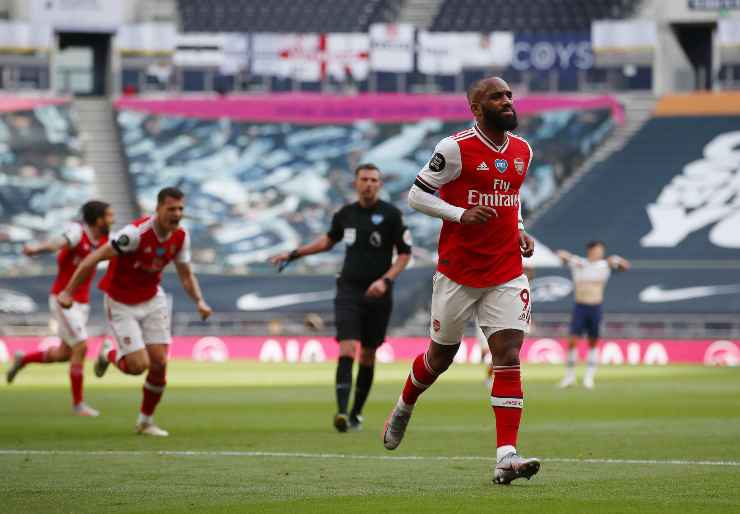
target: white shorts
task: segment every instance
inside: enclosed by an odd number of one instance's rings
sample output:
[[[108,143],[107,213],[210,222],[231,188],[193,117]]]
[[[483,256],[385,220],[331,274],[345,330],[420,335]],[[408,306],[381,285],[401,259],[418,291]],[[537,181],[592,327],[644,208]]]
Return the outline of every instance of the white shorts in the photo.
[[[118,302],[104,294],[104,306],[109,327],[116,340],[118,352],[118,358],[142,349],[148,344],[170,344],[171,340],[170,319],[170,311],[167,299],[163,291],[159,289],[157,295],[150,300],[138,304],[130,305]]]
[[[89,318],[90,306],[86,304],[74,302],[69,309],[63,309],[57,302],[57,296],[53,294],[49,296],[49,306],[50,312],[57,325],[57,334],[62,341],[69,347],[73,347],[87,340],[88,336],[86,326]]]
[[[462,285],[437,272],[434,276],[431,315],[430,337],[434,342],[444,345],[452,345],[459,344],[463,336],[466,324],[475,315],[486,338],[499,331],[506,329],[514,329],[528,332],[531,316],[531,301],[528,278],[522,275],[504,284],[485,288],[475,288]]]
[[[472,321],[474,322],[474,326],[476,338],[482,351],[484,352],[489,350],[489,346],[488,341],[485,334],[481,328],[476,316]]]

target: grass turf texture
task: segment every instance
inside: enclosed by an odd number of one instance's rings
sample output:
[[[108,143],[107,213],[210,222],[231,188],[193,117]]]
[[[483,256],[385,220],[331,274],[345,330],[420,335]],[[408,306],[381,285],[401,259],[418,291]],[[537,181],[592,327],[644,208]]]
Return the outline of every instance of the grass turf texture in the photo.
[[[581,513],[740,512],[740,466],[659,463],[653,464],[547,461],[553,459],[740,461],[740,374],[737,369],[712,369],[699,367],[615,368],[599,370],[596,390],[555,390],[563,368],[531,365],[524,370],[526,405],[519,446],[524,455],[544,458],[541,472],[531,481],[517,481],[509,487],[490,484],[495,442],[494,422],[479,366],[456,365],[421,397],[403,444],[394,453],[383,450],[379,432],[408,372],[408,364],[380,365],[365,413],[365,431],[338,435],[330,426],[334,411],[333,364],[294,365],[245,363],[207,364],[174,361],[170,366],[167,391],[155,418],[172,436],[161,440],[132,434],[139,403],[142,377],[125,377],[112,367],[104,379],[95,379],[88,363],[86,401],[103,412],[97,420],[71,417],[65,365],[28,366],[12,386],[0,388],[0,462],[0,511],[9,513],[40,512],[266,512],[512,512]],[[216,454],[223,451],[319,454],[339,454],[348,456],[265,456]],[[42,453],[8,454],[7,450],[38,450]],[[386,457],[420,456],[419,460],[378,459]],[[163,454],[159,451],[200,451],[195,454]],[[475,458],[470,460],[436,460],[439,456]],[[68,451],[51,455],[44,450]]]

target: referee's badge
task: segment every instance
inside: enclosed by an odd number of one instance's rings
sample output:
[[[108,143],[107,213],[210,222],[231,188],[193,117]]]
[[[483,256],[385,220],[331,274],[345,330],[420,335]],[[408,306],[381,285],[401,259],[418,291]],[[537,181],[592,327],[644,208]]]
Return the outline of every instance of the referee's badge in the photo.
[[[374,225],[379,225],[384,220],[384,216],[381,214],[377,213],[371,215],[371,220]]]
[[[379,231],[373,231],[370,236],[369,241],[372,246],[377,248],[381,246],[382,244],[382,237]]]
[[[356,229],[354,228],[345,228],[344,231],[344,236],[343,238],[345,242],[348,246],[350,246],[354,244],[356,240]]]

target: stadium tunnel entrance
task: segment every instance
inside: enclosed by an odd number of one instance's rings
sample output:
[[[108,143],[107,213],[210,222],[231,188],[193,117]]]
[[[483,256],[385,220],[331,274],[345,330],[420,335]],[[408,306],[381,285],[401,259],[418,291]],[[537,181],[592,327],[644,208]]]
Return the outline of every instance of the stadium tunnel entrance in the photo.
[[[54,74],[57,82],[56,87],[57,91],[78,96],[106,96],[110,91],[110,63],[111,33],[57,32],[57,51],[54,58]]]
[[[712,52],[714,31],[718,28],[715,23],[693,23],[691,24],[673,24],[672,28],[676,36],[678,41],[692,66],[694,76],[693,81],[695,90],[711,90],[713,85],[713,65]]]

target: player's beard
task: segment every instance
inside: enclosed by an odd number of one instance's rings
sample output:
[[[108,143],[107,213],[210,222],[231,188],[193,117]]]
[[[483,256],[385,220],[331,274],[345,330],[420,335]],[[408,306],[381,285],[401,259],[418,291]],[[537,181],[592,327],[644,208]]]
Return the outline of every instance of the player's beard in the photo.
[[[484,118],[486,125],[497,130],[508,131],[516,129],[518,125],[518,121],[516,112],[512,105],[511,109],[512,115],[510,116],[505,116],[500,112],[492,110],[483,109]]]

